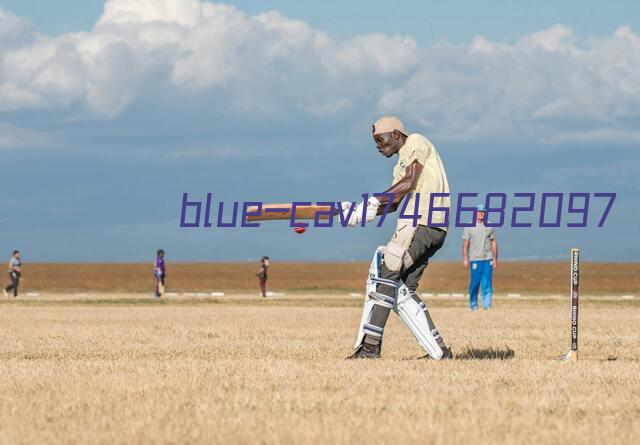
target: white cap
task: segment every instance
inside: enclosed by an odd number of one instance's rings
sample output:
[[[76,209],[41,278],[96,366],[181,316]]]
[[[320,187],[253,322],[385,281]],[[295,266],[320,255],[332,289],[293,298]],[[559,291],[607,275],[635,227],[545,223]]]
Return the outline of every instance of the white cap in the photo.
[[[373,134],[375,135],[392,132],[396,130],[408,137],[408,133],[400,119],[394,116],[384,116],[379,119],[373,124]]]

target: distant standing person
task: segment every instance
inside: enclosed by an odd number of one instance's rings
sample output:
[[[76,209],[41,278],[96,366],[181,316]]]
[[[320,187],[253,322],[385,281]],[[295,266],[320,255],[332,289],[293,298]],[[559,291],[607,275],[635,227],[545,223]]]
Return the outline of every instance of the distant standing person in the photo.
[[[11,282],[3,291],[5,297],[8,297],[8,292],[13,290],[14,298],[18,296],[18,292],[19,282],[21,274],[21,265],[22,267],[20,251],[14,250],[8,264],[8,271]]]
[[[465,268],[470,268],[470,276],[469,299],[471,310],[476,311],[478,308],[478,296],[479,288],[482,287],[482,295],[481,299],[483,308],[487,310],[491,307],[493,294],[492,281],[493,270],[497,267],[498,255],[498,248],[495,229],[484,225],[485,220],[486,210],[482,204],[476,207],[477,222],[475,227],[468,227],[464,229],[463,238],[463,263]]]
[[[157,252],[157,254],[154,266],[154,274],[156,281],[156,289],[155,295],[158,299],[164,294],[165,286],[166,269],[165,262],[164,258],[165,254],[164,250],[160,249]]]
[[[267,281],[267,271],[270,264],[268,256],[263,256],[260,263],[259,273],[255,275],[257,275],[259,279],[261,293],[263,298],[267,298],[267,289],[266,285]]]

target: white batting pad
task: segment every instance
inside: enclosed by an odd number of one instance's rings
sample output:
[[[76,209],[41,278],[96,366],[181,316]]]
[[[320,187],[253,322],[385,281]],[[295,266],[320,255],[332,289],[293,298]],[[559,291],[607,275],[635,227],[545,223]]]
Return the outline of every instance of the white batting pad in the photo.
[[[411,297],[410,290],[402,283],[397,292],[397,300],[395,309],[400,318],[417,340],[421,347],[435,360],[440,360],[444,353],[438,344],[434,335],[435,333],[430,330],[423,307]]]
[[[376,292],[377,285],[382,283],[391,285],[395,287],[396,283],[390,280],[381,280],[379,277],[379,272],[382,262],[384,246],[380,246],[376,250],[373,256],[368,275],[365,292],[365,300],[357,337],[353,347],[355,349],[359,348],[363,341],[366,334],[377,336],[372,331],[376,327],[372,327],[369,323],[374,306],[378,304],[392,309],[394,304],[393,298],[391,298]],[[383,332],[378,332],[380,337]]]
[[[378,305],[394,310],[417,340],[420,345],[433,359],[440,360],[444,354],[435,337],[440,335],[437,330],[431,331],[424,311],[426,306],[421,305],[412,298],[409,290],[402,281],[397,282],[381,278],[379,274],[386,246],[379,246],[375,252],[370,267],[366,286],[364,306],[356,340],[353,347],[358,350],[364,340],[366,334],[376,338],[382,338],[384,329],[370,324],[373,308]],[[396,299],[377,292],[377,287],[380,283],[397,288]]]

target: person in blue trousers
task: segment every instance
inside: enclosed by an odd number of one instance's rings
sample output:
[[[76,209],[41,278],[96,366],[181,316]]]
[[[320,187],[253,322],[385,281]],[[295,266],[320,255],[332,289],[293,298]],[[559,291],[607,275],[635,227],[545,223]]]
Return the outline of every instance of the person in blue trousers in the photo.
[[[484,225],[486,212],[484,205],[478,205],[476,208],[477,219],[475,227],[468,227],[464,229],[463,238],[463,264],[466,269],[470,269],[469,301],[471,310],[475,311],[478,310],[478,294],[480,289],[482,290],[481,301],[483,308],[487,311],[491,306],[493,293],[492,280],[493,270],[497,267],[498,257],[498,248],[495,229]]]

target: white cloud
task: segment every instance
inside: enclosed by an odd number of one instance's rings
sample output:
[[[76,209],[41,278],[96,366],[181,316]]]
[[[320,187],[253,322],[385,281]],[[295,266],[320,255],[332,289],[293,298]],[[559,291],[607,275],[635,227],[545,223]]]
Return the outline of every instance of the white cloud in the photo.
[[[221,96],[220,112],[271,113],[278,111],[309,112],[320,116],[329,111],[341,112],[353,98],[344,97],[361,76],[379,80],[402,72],[409,67],[417,45],[409,38],[380,35],[362,36],[351,41],[337,42],[303,22],[289,19],[274,11],[251,17],[231,6],[194,0],[110,0],[105,3],[104,13],[90,32],[64,34],[54,38],[39,36],[28,43],[17,44],[3,54],[0,75],[0,112],[28,108],[67,109],[73,106],[87,107],[93,113],[108,118],[116,116],[144,95],[158,95],[171,89],[200,95],[211,93]],[[4,13],[0,20],[12,24],[20,19]],[[393,53],[392,64],[385,64],[383,53]]]
[[[202,10],[205,8],[209,10],[213,8],[213,5],[209,5],[194,1],[149,0],[142,0],[130,1],[127,0],[123,1],[106,1],[103,15],[97,23],[101,24],[124,23],[124,24],[137,23],[166,22],[173,22],[185,26],[194,26],[198,24],[202,16]]]
[[[53,136],[37,131],[25,128],[23,128],[10,124],[0,124],[0,149],[11,149],[26,148],[58,147],[59,145],[56,141]]]
[[[35,35],[28,21],[8,13],[0,8],[0,22],[3,26],[0,26],[0,51],[2,51],[13,46],[27,43],[31,41]]]
[[[442,138],[465,140],[486,137],[532,138],[539,142],[550,142],[562,134],[582,133],[581,142],[598,141],[610,133],[618,143],[627,133],[629,143],[637,140],[636,129],[640,119],[640,38],[627,27],[618,28],[613,36],[580,43],[570,28],[558,25],[522,38],[512,45],[491,42],[479,36],[469,46],[442,44],[426,49],[421,53],[421,63],[409,79],[382,95],[378,103],[379,111],[389,110],[414,116]]]
[[[280,115],[296,119],[300,114],[321,119],[352,114],[368,116],[377,113],[397,113],[441,140],[469,140],[499,138],[524,139],[547,143],[607,141],[637,142],[637,128],[640,121],[640,36],[627,27],[620,27],[609,37],[582,40],[568,27],[559,25],[523,37],[512,44],[493,42],[479,35],[468,45],[439,44],[420,49],[411,37],[368,34],[341,42],[303,22],[272,12],[251,16],[231,6],[196,0],[108,0],[94,28],[88,32],[63,34],[53,38],[35,34],[25,20],[0,11],[0,112],[34,109],[111,119],[142,99],[162,97],[169,101],[187,97],[207,98],[221,115],[239,115],[245,118]]]

